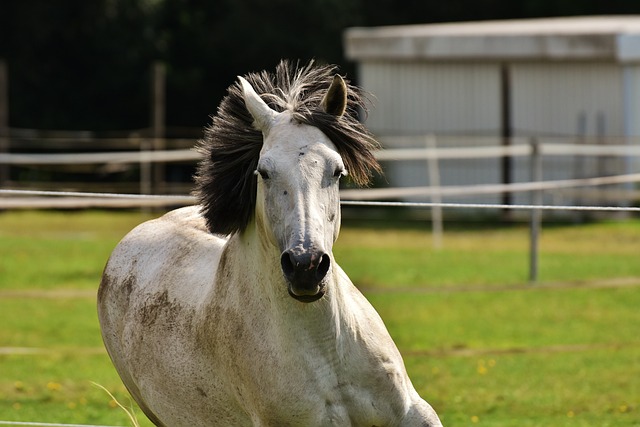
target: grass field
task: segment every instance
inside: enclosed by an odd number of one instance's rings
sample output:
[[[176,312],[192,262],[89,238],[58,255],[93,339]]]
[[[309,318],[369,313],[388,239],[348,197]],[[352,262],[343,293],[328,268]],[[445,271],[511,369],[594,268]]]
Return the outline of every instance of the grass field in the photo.
[[[528,244],[526,226],[489,227],[485,224],[445,224],[444,248],[433,250],[427,224],[347,221],[334,250],[336,259],[379,311],[405,358],[406,366],[418,391],[437,409],[446,426],[640,426],[640,220],[579,225],[545,225],[540,247],[540,285],[526,285]],[[9,420],[130,426],[127,416],[94,382],[104,385],[123,404],[130,401],[103,349],[95,311],[95,293],[102,268],[112,248],[128,230],[148,217],[137,213],[88,211],[84,212],[7,212],[0,215],[0,421]],[[141,426],[152,425],[137,411]]]

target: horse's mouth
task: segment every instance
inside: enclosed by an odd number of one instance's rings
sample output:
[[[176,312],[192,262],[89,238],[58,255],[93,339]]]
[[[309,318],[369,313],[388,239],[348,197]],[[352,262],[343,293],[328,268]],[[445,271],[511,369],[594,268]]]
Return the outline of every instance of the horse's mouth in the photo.
[[[307,303],[311,303],[316,301],[320,299],[325,295],[325,291],[322,287],[317,293],[309,295],[307,294],[303,294],[299,295],[293,292],[291,284],[289,285],[288,290],[290,296],[300,302]]]

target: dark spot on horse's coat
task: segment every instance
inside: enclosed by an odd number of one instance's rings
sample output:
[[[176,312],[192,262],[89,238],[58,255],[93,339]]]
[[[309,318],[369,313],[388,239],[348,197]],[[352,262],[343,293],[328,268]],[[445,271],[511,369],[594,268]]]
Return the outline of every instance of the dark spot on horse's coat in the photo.
[[[123,282],[122,287],[126,295],[126,296],[128,300],[130,296],[137,281],[135,276],[131,274],[127,276]]]
[[[203,397],[207,397],[207,393],[201,388],[200,387],[196,387],[196,391]]]
[[[106,273],[103,273],[98,291],[98,301],[103,301],[110,298],[118,298],[124,305],[128,305],[131,297],[131,294],[136,286],[137,281],[135,276],[131,274],[126,277],[121,283],[118,288],[118,282]],[[109,297],[105,296],[108,292],[112,294]]]
[[[112,280],[110,276],[105,273],[103,273],[99,287],[98,291],[98,295],[97,297],[98,301],[102,301],[104,296],[104,294],[108,287],[112,286],[111,285]]]
[[[299,152],[299,156],[303,156],[306,154],[303,152]]]
[[[140,312],[141,318],[141,323],[146,326],[153,324],[162,310],[162,307],[168,303],[168,292],[166,291],[161,294],[149,300],[142,308]]]
[[[173,328],[176,324],[177,317],[179,316],[180,310],[180,306],[169,300],[167,289],[165,291],[150,298],[140,310],[141,322],[144,326],[150,326],[161,320],[164,327]]]
[[[283,195],[288,195],[288,192],[285,190],[283,193]]]

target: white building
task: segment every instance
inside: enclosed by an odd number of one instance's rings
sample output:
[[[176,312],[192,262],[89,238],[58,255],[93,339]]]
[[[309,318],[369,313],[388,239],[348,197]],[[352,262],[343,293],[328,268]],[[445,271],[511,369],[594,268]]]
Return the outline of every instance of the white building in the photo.
[[[638,143],[640,135],[640,16],[610,16],[479,22],[347,29],[344,39],[346,56],[357,63],[359,85],[376,96],[366,124],[387,147],[423,144],[421,138],[400,139],[391,137],[436,134],[438,146],[447,146],[516,144],[526,142],[526,137],[538,136],[542,142],[557,137],[612,143]],[[441,185],[457,185],[529,181],[529,168],[527,159],[441,161]],[[565,156],[561,158],[545,158],[543,179],[561,179],[640,171],[640,163],[623,158],[615,160]],[[392,186],[412,186],[428,184],[428,178],[424,161],[388,165],[388,178]],[[496,195],[467,201],[501,202],[505,199]],[[529,195],[514,197],[513,202],[528,202]],[[482,141],[468,136],[483,136]]]

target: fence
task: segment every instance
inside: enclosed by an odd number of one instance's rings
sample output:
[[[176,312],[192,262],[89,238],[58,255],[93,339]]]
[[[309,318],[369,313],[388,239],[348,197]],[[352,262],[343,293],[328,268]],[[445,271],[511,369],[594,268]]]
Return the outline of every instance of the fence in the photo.
[[[345,188],[342,192],[343,199],[358,200],[393,200],[438,202],[447,199],[472,201],[480,196],[529,193],[539,191],[555,197],[554,202],[570,200],[569,204],[584,205],[586,200],[596,200],[600,205],[615,202],[625,205],[640,199],[640,193],[633,184],[640,181],[640,160],[640,144],[606,144],[568,143],[564,140],[514,138],[512,145],[476,145],[493,141],[488,138],[430,136],[402,138],[412,144],[421,141],[423,148],[403,148],[382,150],[376,153],[378,160],[388,164],[389,178],[394,187],[388,188],[354,189]],[[72,176],[86,174],[103,178],[97,182],[42,181],[5,179],[0,186],[6,189],[21,190],[58,190],[142,194],[187,194],[191,187],[189,179],[199,155],[192,148],[196,139],[164,139],[161,145],[172,149],[152,150],[152,139],[134,135],[127,138],[79,138],[75,141],[56,136],[39,141],[41,145],[57,148],[64,152],[14,152],[0,153],[0,168],[41,168],[61,174],[68,170]],[[524,160],[515,167],[510,182],[499,182],[497,162],[506,157]],[[170,183],[166,173],[154,173],[154,169],[168,164],[182,165],[189,171]],[[616,160],[617,169],[609,168],[604,175],[602,168],[588,167],[589,161],[594,159]],[[9,200],[5,197],[0,202],[0,208],[19,208],[21,201],[17,199]],[[564,158],[572,161],[559,168],[550,161]],[[94,205],[114,206],[115,201],[103,201]],[[67,199],[57,207],[72,207],[71,201]],[[465,147],[449,146],[456,141],[464,141]],[[121,176],[120,182],[104,181],[117,175]],[[37,201],[21,199],[27,208]],[[533,164],[538,164],[537,179],[533,177]],[[68,150],[84,146],[82,153]],[[531,199],[516,198],[517,205]],[[479,165],[484,161],[491,161],[482,170]],[[593,190],[607,185],[605,192]],[[87,198],[83,202],[77,207],[87,207]],[[447,146],[441,148],[442,140],[447,141]],[[469,141],[476,142],[475,146],[469,146]],[[468,177],[466,182],[461,179],[461,175]],[[104,147],[119,148],[106,151]],[[145,199],[144,204],[150,204],[151,200]],[[152,203],[161,204],[159,198]],[[104,148],[96,153],[95,148]]]
[[[147,193],[188,192],[190,168],[197,158],[196,153],[190,151],[201,132],[188,129],[169,129],[165,132],[170,135],[177,134],[180,138],[154,138],[152,129],[141,129],[132,131],[97,134],[85,131],[40,131],[24,129],[11,129],[5,140],[4,149],[0,151],[0,186],[8,188],[92,191],[99,187],[101,191],[129,193]],[[164,154],[154,154],[159,147],[163,147]],[[166,171],[165,165],[172,162],[172,170]],[[181,167],[187,170],[180,175]]]
[[[537,279],[538,238],[542,211],[640,212],[640,208],[629,206],[629,202],[640,199],[640,195],[632,186],[640,181],[640,173],[632,173],[543,181],[543,157],[548,156],[596,157],[600,156],[622,158],[627,166],[637,164],[632,159],[640,156],[640,145],[619,144],[615,145],[552,143],[541,143],[537,138],[507,146],[438,147],[437,138],[431,135],[422,137],[425,148],[386,149],[375,153],[381,162],[426,161],[430,185],[420,186],[362,189],[342,189],[343,205],[427,207],[432,210],[434,248],[442,245],[443,219],[442,208],[530,210],[530,261],[529,280],[534,283]],[[182,149],[149,151],[144,139],[138,141],[143,149],[139,151],[120,151],[89,153],[0,153],[0,166],[25,165],[106,165],[113,166],[139,164],[139,194],[65,191],[48,191],[25,189],[0,189],[0,209],[36,208],[143,207],[160,207],[192,204],[196,199],[187,195],[151,195],[151,165],[175,162],[186,162],[192,164],[200,157],[195,151]],[[528,181],[524,182],[459,185],[440,185],[443,180],[440,164],[444,160],[458,160],[499,159],[504,157],[529,158]],[[555,192],[587,187],[593,188],[622,184],[626,187],[615,191],[616,206],[598,206],[543,204],[543,192]],[[442,203],[443,198],[503,194],[518,194],[526,192],[531,193],[530,204],[462,203]],[[415,198],[432,200],[430,203],[411,202]],[[401,199],[403,202],[380,202],[389,199]],[[603,195],[598,191],[596,196],[604,201]],[[580,198],[590,193],[580,191]],[[179,140],[182,145],[188,140]]]

